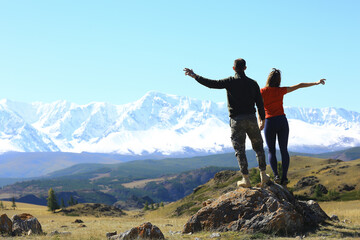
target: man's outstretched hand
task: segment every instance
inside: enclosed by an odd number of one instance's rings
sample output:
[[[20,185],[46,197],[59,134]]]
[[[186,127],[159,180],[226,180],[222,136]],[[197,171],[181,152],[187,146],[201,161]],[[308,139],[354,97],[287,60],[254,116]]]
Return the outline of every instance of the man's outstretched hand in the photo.
[[[189,77],[195,78],[196,76],[196,75],[193,71],[193,70],[188,68],[184,68],[185,74],[186,75],[191,76]]]

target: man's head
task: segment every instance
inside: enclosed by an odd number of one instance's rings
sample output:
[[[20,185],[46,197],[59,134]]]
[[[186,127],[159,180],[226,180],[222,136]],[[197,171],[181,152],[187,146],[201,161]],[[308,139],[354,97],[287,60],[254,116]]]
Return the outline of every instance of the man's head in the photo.
[[[233,68],[235,72],[240,73],[244,72],[246,68],[246,61],[244,59],[240,58],[239,58],[234,61],[234,65]]]

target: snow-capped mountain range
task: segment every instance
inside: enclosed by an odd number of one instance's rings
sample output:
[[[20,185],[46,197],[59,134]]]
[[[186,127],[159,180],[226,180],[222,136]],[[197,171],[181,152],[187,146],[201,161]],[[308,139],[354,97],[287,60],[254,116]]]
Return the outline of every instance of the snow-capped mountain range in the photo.
[[[155,92],[150,92],[137,101],[122,105],[115,105],[107,103],[96,102],[85,105],[79,105],[63,101],[59,101],[52,103],[22,103],[5,100],[0,100],[0,152],[18,151],[23,152],[90,152],[117,153],[127,155],[144,155],[148,154],[171,155],[194,155],[194,153],[216,153],[232,151],[228,113],[226,103],[217,103]],[[289,149],[293,151],[308,152],[315,152],[338,150],[349,147],[360,146],[360,113],[336,108],[326,108],[322,109],[286,107],[285,111],[289,120],[290,130]],[[246,147],[251,148],[250,142]]]

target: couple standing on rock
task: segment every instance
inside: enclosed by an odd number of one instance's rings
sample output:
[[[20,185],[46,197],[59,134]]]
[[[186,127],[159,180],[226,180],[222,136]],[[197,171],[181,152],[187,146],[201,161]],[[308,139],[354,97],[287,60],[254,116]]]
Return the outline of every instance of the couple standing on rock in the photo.
[[[248,164],[245,151],[245,140],[247,134],[251,141],[253,150],[255,151],[260,170],[261,186],[263,186],[270,181],[270,177],[266,174],[266,163],[261,132],[264,128],[265,138],[269,152],[268,154],[270,165],[275,176],[274,181],[279,184],[286,185],[288,184],[287,174],[289,166],[289,154],[287,149],[289,133],[289,128],[283,107],[283,96],[297,89],[326,83],[324,78],[317,82],[309,83],[302,83],[289,87],[280,87],[281,79],[281,74],[280,70],[274,68],[269,75],[265,87],[260,90],[259,86],[256,82],[245,75],[246,65],[246,61],[240,58],[235,60],[233,68],[235,72],[235,76],[226,78],[221,80],[211,80],[200,76],[194,73],[192,69],[184,68],[185,74],[193,78],[198,82],[206,87],[218,89],[226,89],[231,131],[231,139],[243,178],[237,185],[243,187],[249,187],[251,186],[248,174]],[[281,179],[278,173],[275,144],[277,135],[282,159],[282,174]],[[258,110],[259,121],[257,124],[255,104]]]

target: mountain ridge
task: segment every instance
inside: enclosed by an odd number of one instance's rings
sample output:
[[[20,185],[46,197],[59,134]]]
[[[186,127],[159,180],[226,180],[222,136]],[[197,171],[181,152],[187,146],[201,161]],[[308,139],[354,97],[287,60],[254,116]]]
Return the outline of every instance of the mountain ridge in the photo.
[[[116,153],[130,156],[156,154],[165,156],[211,154],[232,151],[230,136],[228,111],[225,103],[217,103],[206,100],[201,100],[151,91],[135,102],[119,105],[102,102],[94,102],[83,105],[72,103],[62,100],[51,103],[23,103],[7,100],[0,100],[0,152],[16,151],[21,152],[89,152]],[[285,107],[285,112],[289,121],[290,129],[289,149],[293,151],[315,153],[339,150],[351,147],[360,146],[360,113],[339,108],[307,108]],[[249,141],[246,147],[250,148]]]

